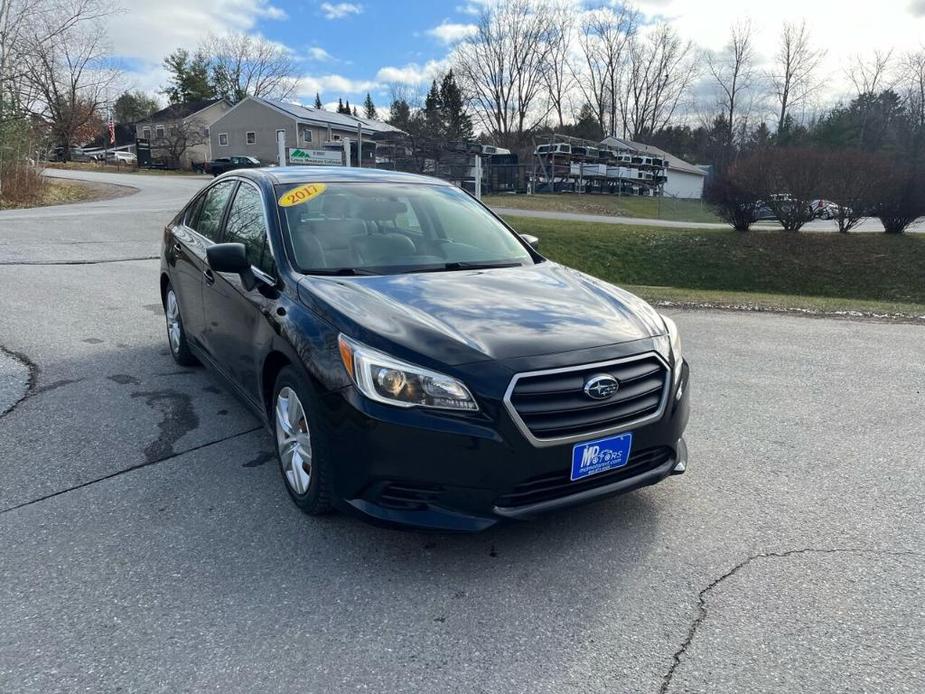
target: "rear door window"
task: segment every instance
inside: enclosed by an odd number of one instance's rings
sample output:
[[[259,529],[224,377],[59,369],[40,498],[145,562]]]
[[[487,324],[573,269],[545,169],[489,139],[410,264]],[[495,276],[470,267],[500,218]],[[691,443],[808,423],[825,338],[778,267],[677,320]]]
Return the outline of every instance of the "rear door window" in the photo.
[[[216,185],[205,193],[202,203],[193,228],[203,236],[212,241],[217,241],[223,214],[227,203],[236,183],[235,181],[225,181]]]

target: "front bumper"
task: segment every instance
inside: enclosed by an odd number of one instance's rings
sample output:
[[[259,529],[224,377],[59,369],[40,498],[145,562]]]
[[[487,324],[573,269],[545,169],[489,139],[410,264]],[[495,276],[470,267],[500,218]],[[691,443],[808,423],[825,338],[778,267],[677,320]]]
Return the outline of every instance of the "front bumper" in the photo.
[[[633,429],[633,451],[629,463],[623,468],[573,482],[568,480],[573,442],[537,448],[527,440],[499,403],[488,403],[485,419],[439,414],[420,409],[400,409],[371,402],[351,388],[324,397],[325,446],[332,462],[333,489],[343,508],[384,523],[454,531],[478,531],[506,519],[527,519],[545,513],[630,491],[685,471],[688,451],[682,435],[689,417],[689,365],[684,361],[678,387],[672,387],[662,418]]]

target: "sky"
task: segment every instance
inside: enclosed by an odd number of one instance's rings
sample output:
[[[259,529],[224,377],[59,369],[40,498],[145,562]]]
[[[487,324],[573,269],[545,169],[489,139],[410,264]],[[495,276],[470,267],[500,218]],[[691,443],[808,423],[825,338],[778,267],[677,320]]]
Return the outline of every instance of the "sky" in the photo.
[[[403,82],[421,90],[445,69],[454,43],[472,31],[481,7],[490,0],[235,0],[121,0],[122,10],[107,21],[113,51],[126,71],[124,86],[155,92],[167,82],[160,61],[175,48],[194,49],[206,36],[235,30],[259,35],[286,46],[296,59],[302,76],[295,99],[309,104],[317,91],[327,105],[342,97],[358,105],[369,91],[378,107],[388,106],[393,82]],[[643,0],[634,3],[649,23],[664,19],[703,50],[718,50],[725,44],[730,24],[748,18],[754,29],[759,62],[771,60],[782,22],[806,20],[816,46],[827,51],[820,70],[826,99],[843,97],[850,88],[843,71],[856,55],[869,55],[875,50],[900,52],[925,47],[925,0],[880,0],[873,2],[821,0],[764,0],[760,2],[717,0]],[[589,4],[584,0],[563,0],[580,6]]]

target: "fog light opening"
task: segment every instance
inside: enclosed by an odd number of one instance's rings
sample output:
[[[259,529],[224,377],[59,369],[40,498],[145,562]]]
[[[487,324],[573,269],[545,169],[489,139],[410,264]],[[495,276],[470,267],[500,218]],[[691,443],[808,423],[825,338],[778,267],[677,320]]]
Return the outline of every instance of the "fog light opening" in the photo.
[[[683,474],[686,470],[688,459],[688,452],[686,442],[683,438],[679,438],[676,444],[676,463],[671,474]]]

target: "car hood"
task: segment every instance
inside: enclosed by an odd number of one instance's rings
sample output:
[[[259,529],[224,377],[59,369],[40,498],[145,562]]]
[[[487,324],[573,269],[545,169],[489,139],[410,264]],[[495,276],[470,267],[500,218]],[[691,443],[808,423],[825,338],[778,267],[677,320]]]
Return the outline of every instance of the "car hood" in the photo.
[[[656,312],[643,300],[608,283],[548,261],[530,266],[494,269],[339,278],[308,276],[300,280],[299,291],[302,301],[345,333],[374,346],[389,347],[391,343],[447,364],[460,364],[488,359],[500,360],[592,348],[657,336],[665,333],[664,325]]]

